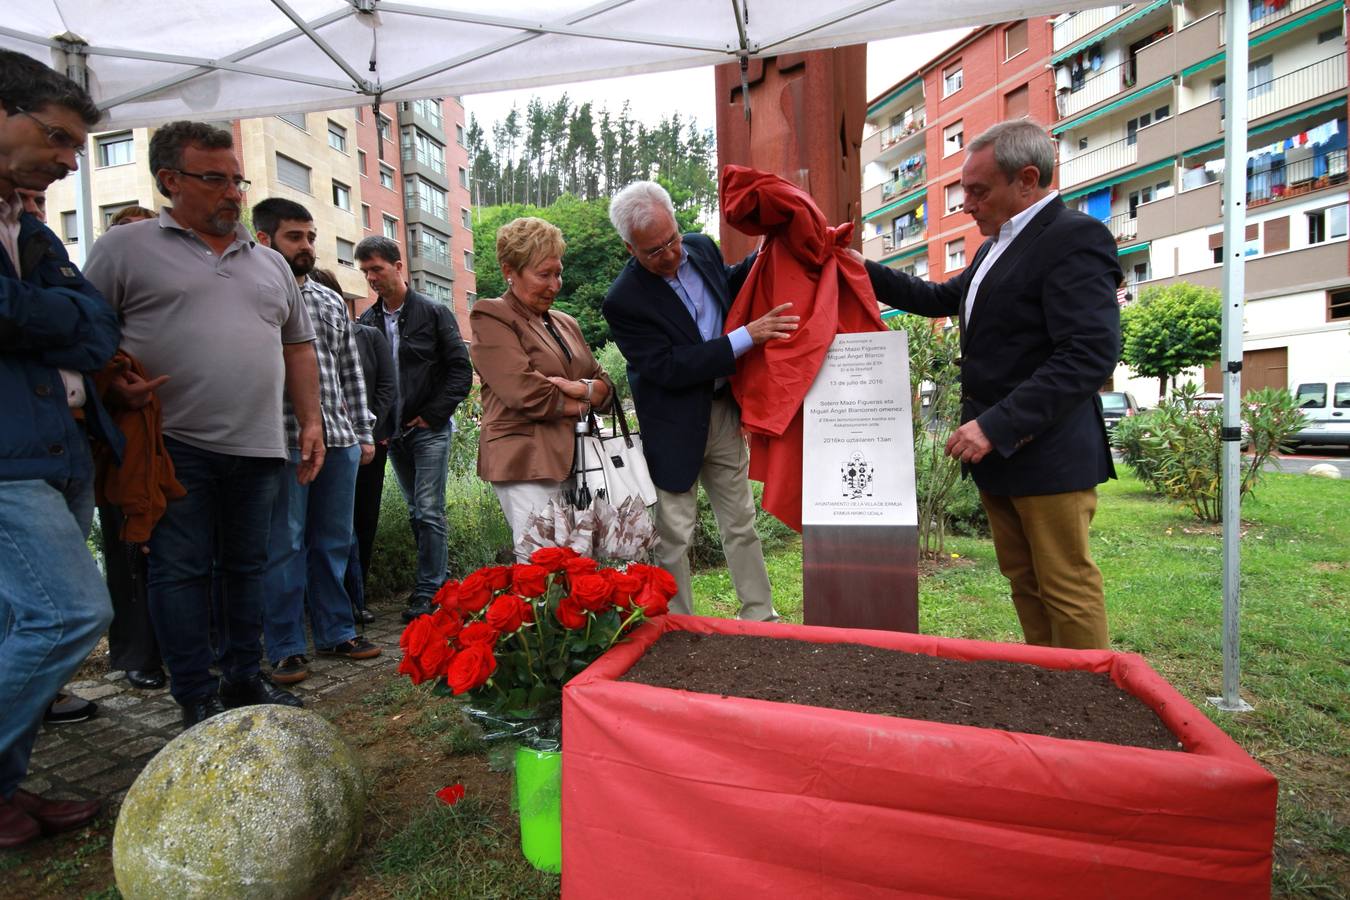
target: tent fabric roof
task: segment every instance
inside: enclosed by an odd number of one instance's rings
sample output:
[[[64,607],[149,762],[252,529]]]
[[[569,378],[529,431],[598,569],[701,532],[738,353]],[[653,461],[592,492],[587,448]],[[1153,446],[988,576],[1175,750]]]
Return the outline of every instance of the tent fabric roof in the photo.
[[[676,7],[650,0],[499,0],[490,3],[465,0],[237,0],[230,4],[200,0],[144,0],[117,5],[104,0],[10,0],[0,26],[0,44],[69,71],[71,62],[87,61],[93,97],[107,110],[107,128],[149,125],[181,118],[227,118],[339,108],[378,96],[385,101],[470,94],[724,63],[745,56],[771,56],[1090,7],[1099,0],[963,0],[856,0],[835,6],[812,0],[686,0]]]

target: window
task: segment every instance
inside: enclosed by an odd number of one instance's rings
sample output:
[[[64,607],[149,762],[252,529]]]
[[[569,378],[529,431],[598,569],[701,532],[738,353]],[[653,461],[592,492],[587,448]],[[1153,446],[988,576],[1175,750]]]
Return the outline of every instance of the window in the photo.
[[[1136,285],[1141,282],[1151,280],[1151,271],[1149,262],[1146,258],[1144,261],[1133,265],[1130,275],[1126,280],[1132,285]]]
[[[474,272],[474,255],[472,251],[465,250],[463,254],[464,258],[464,269],[469,272]]]
[[[466,306],[471,309],[476,302],[477,298],[476,292],[470,292],[466,291],[465,298],[466,296]]]
[[[1269,93],[1273,88],[1273,56],[1267,56],[1250,63],[1248,71],[1248,98],[1252,99]]]
[[[1308,244],[1314,244],[1321,243],[1329,240],[1347,237],[1347,207],[1345,203],[1340,205],[1310,212],[1306,214],[1308,225]]]
[[[1004,32],[1005,44],[1005,61],[1025,51],[1028,45],[1028,29],[1027,22],[1023,20],[1008,27]]]
[[[371,209],[368,204],[362,203],[361,206],[361,215],[363,227],[367,229],[371,229]]]
[[[463,228],[467,230],[472,230],[472,218],[470,210],[467,208],[461,207],[461,223]]]
[[[438,186],[418,176],[405,177],[405,204],[411,208],[415,207],[442,220],[449,221],[447,212],[448,194]]]
[[[106,205],[100,207],[102,227],[105,230],[111,227],[111,222],[114,216],[122,210],[130,206],[139,205],[132,201]]]
[[[306,193],[311,193],[311,168],[278,153],[276,157],[277,171],[277,181]]]
[[[367,154],[362,150],[357,150],[358,162],[358,166],[359,172],[362,177],[368,177],[367,158]]]
[[[1085,137],[1081,137],[1078,142],[1078,149],[1080,152],[1088,149],[1089,145],[1089,140]]]
[[[463,167],[458,167],[458,173],[459,183],[461,187],[467,189],[469,185],[467,170]]]
[[[409,127],[403,131],[404,140],[401,154],[406,163],[416,160],[418,164],[428,168],[442,175],[445,171],[444,147],[419,128]]]
[[[945,208],[947,214],[952,214],[960,211],[964,202],[964,190],[962,185],[959,181],[945,186]]]
[[[351,189],[346,185],[333,179],[332,184],[332,192],[333,204],[339,208],[347,211],[351,211]]]
[[[965,264],[964,239],[957,239],[946,244],[946,271],[951,271],[962,268]]]
[[[1350,319],[1350,289],[1341,289],[1334,291],[1329,291],[1327,295],[1327,315],[1328,321]],[[1340,404],[1338,399],[1338,407]]]
[[[464,128],[462,124],[456,124],[455,128],[456,134],[456,141],[459,146],[464,146]]]
[[[1320,44],[1341,40],[1343,33],[1343,26],[1338,22],[1335,26],[1320,32],[1317,37],[1317,43]]]
[[[944,140],[943,145],[943,157],[949,156],[961,150],[964,144],[963,135],[963,121],[958,121],[944,128],[943,133]]]
[[[100,136],[96,140],[98,167],[104,167],[128,164],[134,162],[133,153],[134,146],[132,133],[129,131],[116,134]]]
[[[364,108],[363,106],[357,106],[354,111],[356,123],[364,123],[365,119]]]
[[[379,176],[381,186],[391,190],[395,189],[393,169],[385,164],[381,163]]]
[[[302,130],[307,130],[306,114],[302,113],[292,113],[290,114],[279,114],[277,117]]]
[[[336,255],[338,263],[343,266],[351,268],[355,268],[355,263],[354,254],[355,246],[352,242],[339,238],[336,241]]]
[[[386,214],[382,216],[383,230],[383,234],[385,237],[395,241],[399,241],[399,220]]]
[[[1027,116],[1029,111],[1029,85],[1025,84],[1005,94],[1005,119],[1010,120],[1018,119]]]
[[[1155,185],[1145,186],[1128,194],[1129,210],[1129,217],[1132,219],[1137,217],[1137,207],[1142,203],[1146,203],[1172,195],[1170,179],[1159,182]]]
[[[446,265],[450,265],[449,250],[449,242],[447,238],[427,228],[419,228],[417,232],[417,242],[414,249],[418,256]]]
[[[1160,121],[1170,116],[1170,108],[1167,104],[1151,112],[1143,113],[1139,117],[1130,119],[1126,122],[1127,140],[1128,145],[1134,145],[1137,140],[1137,130],[1146,127],[1156,121]]]
[[[328,142],[330,147],[343,153],[347,153],[347,130],[342,126],[329,120],[328,125]]]
[[[948,96],[960,90],[963,86],[963,71],[961,63],[958,62],[943,71],[943,97]]]
[[[436,99],[425,99],[412,102],[414,114],[422,118],[438,130],[443,127],[443,121],[440,101]]]
[[[453,306],[453,293],[451,287],[436,281],[428,279],[423,288],[423,292],[427,294],[432,300],[447,306]]]
[[[73,244],[78,242],[78,235],[76,213],[75,211],[62,211],[61,218],[62,235],[66,243]]]
[[[378,119],[377,124],[377,134],[379,139],[383,141],[392,141],[391,128],[392,120],[387,116],[381,114]]]

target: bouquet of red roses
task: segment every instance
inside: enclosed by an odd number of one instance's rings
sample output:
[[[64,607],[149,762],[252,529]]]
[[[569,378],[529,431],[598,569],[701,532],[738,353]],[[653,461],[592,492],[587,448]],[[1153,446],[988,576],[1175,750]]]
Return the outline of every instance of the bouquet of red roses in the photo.
[[[439,690],[456,695],[467,694],[479,708],[505,718],[526,719],[559,702],[563,685],[645,618],[664,614],[677,589],[674,579],[665,569],[631,562],[622,570],[605,568],[567,548],[548,547],[535,551],[528,564],[481,568],[460,581],[447,581],[436,595],[433,614],[421,616],[407,626],[399,642],[404,654],[398,670],[417,683],[435,679]]]

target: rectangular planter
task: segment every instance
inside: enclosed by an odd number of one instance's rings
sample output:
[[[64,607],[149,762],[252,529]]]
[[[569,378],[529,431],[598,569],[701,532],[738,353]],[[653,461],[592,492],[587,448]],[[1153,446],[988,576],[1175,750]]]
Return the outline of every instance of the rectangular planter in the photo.
[[[915,896],[1012,897],[1187,896],[1268,897],[1278,782],[1136,655],[1101,651],[1073,651],[875,631],[758,623],[670,615],[649,622],[565,686],[563,711],[563,893],[565,898],[882,897]],[[672,630],[857,643],[957,659],[993,659],[1102,672],[1154,709],[1189,752],[1168,752],[680,691],[616,681],[662,633]]]

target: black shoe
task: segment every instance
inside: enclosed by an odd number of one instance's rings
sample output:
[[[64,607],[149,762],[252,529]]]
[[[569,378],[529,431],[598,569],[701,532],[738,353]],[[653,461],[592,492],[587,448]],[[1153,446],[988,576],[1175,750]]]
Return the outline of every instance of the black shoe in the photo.
[[[222,680],[219,687],[220,701],[227,710],[249,705],[275,704],[293,707],[303,707],[303,702],[293,694],[275,686],[269,679],[265,678],[259,673],[241,682],[236,683]]]
[[[423,615],[429,615],[434,611],[430,599],[430,598],[411,598],[407,607],[402,614],[402,622],[409,623]]]
[[[43,721],[52,724],[64,724],[84,721],[93,717],[97,711],[97,705],[93,702],[61,691],[48,707],[43,716]]]
[[[217,695],[209,694],[188,702],[182,705],[182,718],[184,729],[190,728],[204,720],[224,712],[225,708]]]
[[[357,623],[365,624],[369,624],[376,621],[376,616],[367,609],[360,609],[355,611],[354,618]]]
[[[159,668],[143,670],[127,670],[125,679],[135,688],[146,690],[154,690],[163,688],[166,684],[166,677],[164,671]]]

